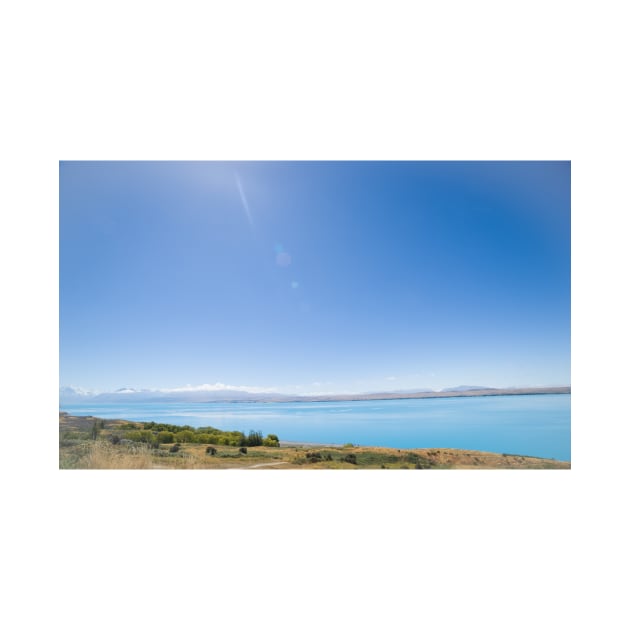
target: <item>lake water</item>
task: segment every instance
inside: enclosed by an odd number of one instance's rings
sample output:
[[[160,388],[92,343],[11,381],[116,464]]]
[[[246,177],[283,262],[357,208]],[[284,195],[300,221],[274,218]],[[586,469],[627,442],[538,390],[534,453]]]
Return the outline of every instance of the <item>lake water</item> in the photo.
[[[456,448],[535,456],[570,461],[570,394],[548,394],[544,395],[525,395],[329,402],[288,403],[133,403],[126,405],[114,403],[68,404],[60,408],[74,415],[92,415],[104,418],[163,422],[174,424],[187,424],[194,427],[211,426],[224,430],[240,430],[247,434],[251,430],[277,434],[281,440],[338,444],[351,443],[367,446],[385,446],[397,448]]]

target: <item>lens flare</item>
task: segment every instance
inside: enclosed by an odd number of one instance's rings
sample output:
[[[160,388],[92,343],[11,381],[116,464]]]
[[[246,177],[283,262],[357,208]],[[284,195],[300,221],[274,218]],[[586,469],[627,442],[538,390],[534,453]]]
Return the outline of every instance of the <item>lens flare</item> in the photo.
[[[240,197],[246,216],[251,228],[255,227],[254,226],[253,221],[250,209],[239,175],[236,173],[234,173],[236,183],[239,193]]]

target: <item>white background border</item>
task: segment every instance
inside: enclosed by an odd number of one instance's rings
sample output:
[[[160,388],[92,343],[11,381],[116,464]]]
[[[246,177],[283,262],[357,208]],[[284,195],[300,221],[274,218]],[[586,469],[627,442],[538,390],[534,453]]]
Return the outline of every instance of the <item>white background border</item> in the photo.
[[[628,526],[620,477],[628,416],[620,396],[627,381],[626,249],[627,98],[623,90],[628,47],[618,2],[602,2],[588,10],[567,2],[307,2],[127,2],[13,3],[2,8],[0,44],[4,58],[2,259],[6,293],[3,321],[6,408],[3,459],[6,501],[3,520],[5,600],[12,627],[124,628],[214,625],[226,628],[396,627],[403,625],[496,628],[591,626],[620,628],[628,618],[615,568],[626,570]],[[58,344],[58,161],[65,159],[572,159],[573,284],[572,289],[573,471],[382,472],[114,472],[57,470]]]

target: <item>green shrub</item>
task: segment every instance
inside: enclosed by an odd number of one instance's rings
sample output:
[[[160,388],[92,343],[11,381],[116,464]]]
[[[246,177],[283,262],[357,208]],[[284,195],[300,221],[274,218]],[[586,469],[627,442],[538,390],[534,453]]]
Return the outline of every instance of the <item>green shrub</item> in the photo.
[[[308,462],[311,463],[318,463],[322,461],[322,454],[319,452],[307,452],[305,456]]]
[[[265,437],[263,441],[263,445],[265,446],[276,447],[280,447],[278,435],[274,434],[269,434]]]
[[[176,443],[177,444],[172,445],[169,450],[170,453],[177,453],[180,449],[180,444]]]
[[[243,454],[247,454],[247,447],[243,446],[239,448],[239,453]]]
[[[139,430],[134,431],[128,431],[126,435],[127,439],[139,442],[149,443],[153,441],[153,435],[152,431],[148,430]]]
[[[341,461],[355,465],[357,465],[357,462],[356,455],[352,453],[349,453],[342,457]]]
[[[174,443],[175,439],[175,433],[168,431],[159,431],[157,435],[157,443],[167,444]]]
[[[193,442],[195,437],[195,433],[191,430],[185,429],[187,430],[178,431],[175,435],[175,439],[179,442],[184,443],[188,443]]]
[[[195,436],[195,441],[196,443],[205,444],[209,444],[213,442],[213,436],[208,433],[202,433],[198,432]]]
[[[211,446],[208,446],[206,449],[206,454],[208,454],[212,456],[215,456],[217,452],[217,449]]]

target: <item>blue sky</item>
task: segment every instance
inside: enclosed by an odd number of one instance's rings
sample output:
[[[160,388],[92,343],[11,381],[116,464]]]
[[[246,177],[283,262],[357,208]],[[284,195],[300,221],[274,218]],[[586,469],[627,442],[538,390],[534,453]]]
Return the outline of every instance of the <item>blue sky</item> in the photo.
[[[570,384],[570,163],[561,162],[61,162],[60,167],[60,383],[106,392],[124,387],[159,389],[205,384],[294,393],[353,392],[474,385],[496,386],[559,385]]]

